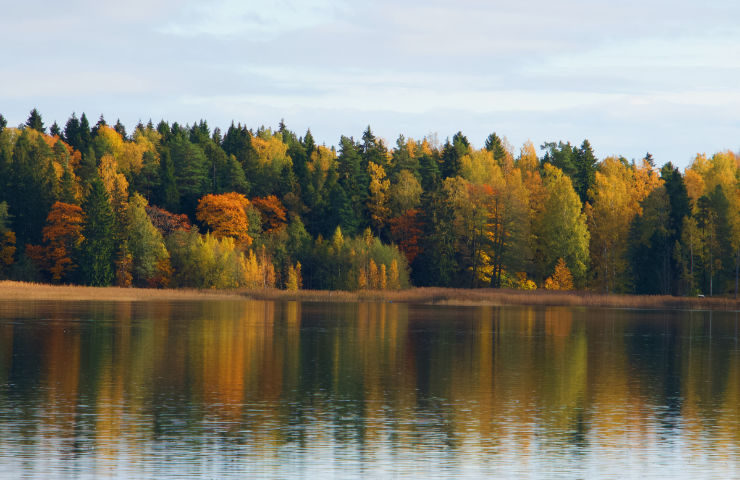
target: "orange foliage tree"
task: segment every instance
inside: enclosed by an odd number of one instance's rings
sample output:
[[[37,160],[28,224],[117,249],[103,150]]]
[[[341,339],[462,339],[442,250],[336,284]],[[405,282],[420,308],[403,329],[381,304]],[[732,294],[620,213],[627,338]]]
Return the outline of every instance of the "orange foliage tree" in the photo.
[[[417,209],[409,209],[399,216],[394,218],[389,221],[392,239],[407,258],[409,265],[421,252],[421,248],[419,244],[419,240],[423,233],[419,216],[420,211]]]
[[[165,237],[176,231],[189,231],[192,227],[186,214],[174,214],[165,210],[155,206],[147,205],[145,208],[148,215],[153,224],[157,229]]]
[[[69,279],[70,275],[77,267],[72,257],[82,241],[83,217],[83,211],[79,206],[56,201],[52,207],[47,217],[47,224],[42,231],[43,235],[44,246],[27,246],[27,253],[37,265],[51,274],[53,281],[58,282]]]
[[[253,242],[248,233],[249,222],[246,211],[250,203],[244,195],[232,192],[221,194],[209,194],[202,197],[199,201],[196,213],[196,219],[209,227],[216,238],[233,238],[240,247],[246,248]]]
[[[262,219],[263,230],[266,234],[278,230],[285,225],[287,220],[286,211],[279,199],[274,195],[270,195],[265,197],[256,197],[251,200],[252,205],[259,211]]]

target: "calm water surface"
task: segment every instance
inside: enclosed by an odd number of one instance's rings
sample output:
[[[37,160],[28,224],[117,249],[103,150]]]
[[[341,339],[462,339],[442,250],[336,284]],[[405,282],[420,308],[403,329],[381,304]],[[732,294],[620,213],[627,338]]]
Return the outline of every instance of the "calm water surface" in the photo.
[[[378,303],[338,304],[242,301],[185,303],[0,302],[0,478],[408,478],[740,478],[740,356],[737,314],[537,307],[438,307]]]

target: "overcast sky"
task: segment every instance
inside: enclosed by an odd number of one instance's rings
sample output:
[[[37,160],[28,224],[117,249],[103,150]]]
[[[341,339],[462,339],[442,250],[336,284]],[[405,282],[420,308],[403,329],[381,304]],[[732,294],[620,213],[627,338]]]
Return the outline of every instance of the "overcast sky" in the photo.
[[[697,153],[740,148],[740,2],[680,0],[553,0],[483,1],[390,0],[368,1],[316,0],[213,0],[43,1],[3,2],[0,26],[0,111],[12,125],[24,122],[33,106],[40,109],[47,127],[55,120],[62,126],[72,112],[85,112],[94,124],[101,112],[110,123],[119,118],[130,129],[139,121],[162,119],[188,124],[205,117],[211,127],[227,127],[233,120],[252,127],[277,125],[282,117],[289,128],[301,134],[309,127],[318,141],[335,146],[341,134],[359,138],[367,125],[393,145],[399,133],[416,139],[435,132],[441,141],[461,129],[478,148],[491,131],[506,136],[517,149],[529,138],[538,146],[546,141],[590,139],[600,159],[610,154],[640,159],[649,150],[660,164],[669,161],[685,167]]]

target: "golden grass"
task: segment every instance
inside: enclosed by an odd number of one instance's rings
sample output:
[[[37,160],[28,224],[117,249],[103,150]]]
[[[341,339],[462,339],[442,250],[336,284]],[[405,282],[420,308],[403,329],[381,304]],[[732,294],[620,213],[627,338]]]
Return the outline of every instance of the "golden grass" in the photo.
[[[184,289],[158,289],[80,286],[70,285],[54,285],[9,281],[0,281],[0,300],[17,300],[88,301],[137,301],[160,300],[211,300],[238,299],[234,292]]]
[[[644,309],[674,309],[719,310],[731,311],[740,310],[740,301],[733,298],[707,298],[639,295],[622,295],[587,292],[570,292],[539,290],[535,291],[527,291],[496,289],[460,289],[429,287],[395,291],[360,291],[356,292],[338,291],[317,291],[311,290],[287,291],[274,289],[242,291],[240,293],[249,298],[268,300],[294,300],[314,302],[390,301],[395,302],[446,305],[532,305],[555,306],[579,306]]]
[[[649,309],[682,309],[740,311],[740,301],[730,298],[707,298],[602,294],[590,292],[528,291],[484,289],[419,288],[397,291],[324,291],[310,290],[290,291],[275,289],[249,290],[142,289],[138,288],[63,286],[9,281],[0,281],[0,300],[109,301],[188,300],[234,300],[244,298],[262,300],[294,300],[308,302],[339,302],[378,301],[459,306],[496,305],[590,306],[595,307]]]

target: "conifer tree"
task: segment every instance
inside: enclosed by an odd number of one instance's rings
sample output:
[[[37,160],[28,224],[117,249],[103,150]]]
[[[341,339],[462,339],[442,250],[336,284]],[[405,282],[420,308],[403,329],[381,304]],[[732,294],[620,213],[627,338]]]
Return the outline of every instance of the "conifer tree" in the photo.
[[[83,230],[84,239],[81,246],[79,264],[81,268],[82,281],[86,284],[96,286],[106,286],[111,284],[115,278],[114,259],[116,248],[116,240],[114,236],[114,214],[105,188],[102,181],[96,177],[91,181],[88,193],[83,204],[83,210],[85,214],[85,220]]]
[[[31,110],[31,111],[26,123],[27,126],[41,133],[45,133],[45,129],[43,123],[42,118],[40,114],[36,108]]]

